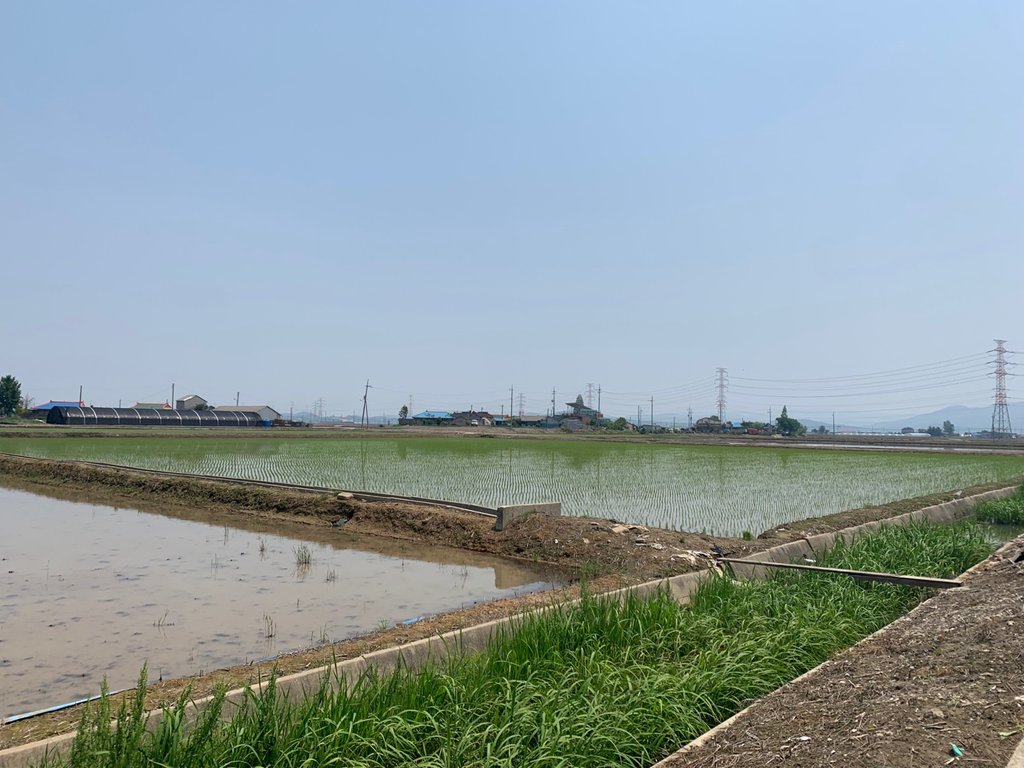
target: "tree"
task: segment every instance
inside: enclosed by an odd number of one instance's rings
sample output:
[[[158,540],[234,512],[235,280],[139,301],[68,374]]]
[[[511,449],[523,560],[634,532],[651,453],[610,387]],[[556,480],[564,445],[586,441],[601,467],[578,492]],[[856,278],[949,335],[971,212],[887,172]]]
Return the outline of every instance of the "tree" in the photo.
[[[408,416],[409,410],[407,405],[403,405],[399,410],[399,419],[406,419]]]
[[[789,417],[787,407],[784,406],[781,414],[776,420],[776,426],[780,434],[787,436],[802,435],[806,432],[806,427],[796,419]]]
[[[608,430],[623,431],[628,428],[628,421],[624,417],[620,417],[606,424]]]
[[[950,437],[955,436],[955,427],[953,423],[948,420],[944,420],[942,427],[942,431],[945,436]]]
[[[9,416],[16,413],[21,403],[21,384],[11,375],[5,375],[0,380],[0,416]]]
[[[935,426],[930,426],[924,431],[929,435],[933,437],[938,437],[943,435],[943,429]]]

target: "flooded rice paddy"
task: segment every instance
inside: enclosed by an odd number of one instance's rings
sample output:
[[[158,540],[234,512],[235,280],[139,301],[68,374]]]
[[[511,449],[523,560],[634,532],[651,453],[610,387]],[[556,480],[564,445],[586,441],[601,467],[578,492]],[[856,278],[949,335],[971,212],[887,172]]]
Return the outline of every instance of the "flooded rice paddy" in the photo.
[[[133,685],[143,664],[148,664],[150,680],[197,674],[361,634],[415,618],[488,600],[550,587],[545,574],[511,562],[469,553],[354,536],[341,529],[303,528],[296,537],[257,523],[248,529],[212,524],[202,510],[180,517],[50,498],[0,485],[0,716],[19,714],[96,694],[105,677],[113,691]]]
[[[364,438],[346,439],[267,436],[183,437],[140,435],[127,437],[0,438],[0,450],[51,459],[83,459],[150,469],[428,497],[490,505],[560,501],[566,514],[609,518],[667,528],[736,536],[747,530],[756,533],[789,521],[980,484],[1016,479],[1024,475],[1024,457],[999,455],[664,444],[578,440],[447,438]]]

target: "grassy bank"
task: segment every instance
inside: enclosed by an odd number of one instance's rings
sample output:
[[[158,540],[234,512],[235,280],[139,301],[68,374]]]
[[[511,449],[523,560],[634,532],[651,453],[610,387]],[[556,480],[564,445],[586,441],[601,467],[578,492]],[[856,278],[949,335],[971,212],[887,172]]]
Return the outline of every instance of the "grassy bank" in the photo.
[[[91,708],[69,761],[74,766],[291,766],[648,765],[746,705],[896,618],[927,595],[925,591],[892,585],[864,585],[839,577],[784,574],[765,582],[738,583],[716,578],[699,591],[689,609],[678,606],[667,594],[617,603],[595,598],[523,620],[486,653],[454,660],[442,667],[365,677],[351,689],[332,692],[326,685],[316,697],[291,708],[278,705],[272,691],[250,699],[229,722],[219,723],[219,706],[211,707],[190,735],[181,728],[184,698],[152,735],[143,731],[140,702],[121,713],[122,727],[113,733],[104,725],[112,713],[104,703]],[[979,531],[968,525],[952,527],[891,528],[831,552],[826,565],[949,577],[961,572],[991,551]]]
[[[1000,500],[981,502],[975,506],[975,513],[978,519],[989,523],[1013,525],[1024,525],[1024,485],[1022,485],[1014,495]]]

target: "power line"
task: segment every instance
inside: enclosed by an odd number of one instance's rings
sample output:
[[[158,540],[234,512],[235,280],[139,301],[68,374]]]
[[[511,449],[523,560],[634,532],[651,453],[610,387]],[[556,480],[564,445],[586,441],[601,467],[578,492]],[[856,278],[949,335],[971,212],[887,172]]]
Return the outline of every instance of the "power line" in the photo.
[[[986,358],[989,352],[963,356],[940,361],[884,371],[835,377],[800,379],[764,379],[737,377],[731,377],[737,381],[754,381],[784,383],[816,383],[832,381],[845,381],[855,379],[872,378],[904,373],[923,369],[943,367],[951,363],[955,363]]]

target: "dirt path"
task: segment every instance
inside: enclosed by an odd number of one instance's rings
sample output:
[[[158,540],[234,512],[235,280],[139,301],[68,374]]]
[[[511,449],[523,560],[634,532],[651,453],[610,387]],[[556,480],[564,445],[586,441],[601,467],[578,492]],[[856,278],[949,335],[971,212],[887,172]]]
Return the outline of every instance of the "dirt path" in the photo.
[[[791,767],[840,765],[844,768],[877,768],[881,766],[1006,765],[1024,730],[1024,541],[1024,536],[969,574],[964,587],[940,593],[857,646],[762,699],[707,738],[658,765],[662,768],[759,768],[776,765]],[[953,744],[964,753],[959,758],[951,753]]]

